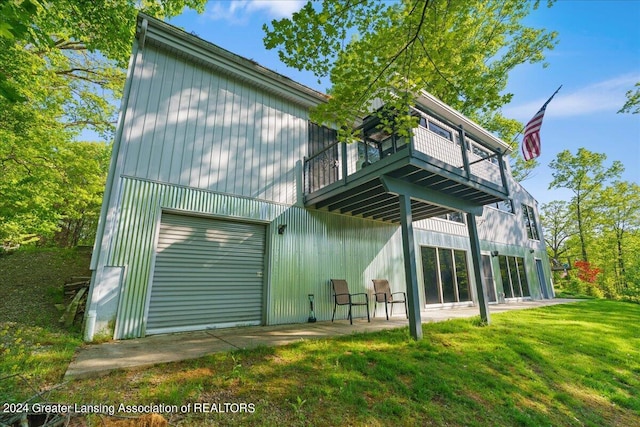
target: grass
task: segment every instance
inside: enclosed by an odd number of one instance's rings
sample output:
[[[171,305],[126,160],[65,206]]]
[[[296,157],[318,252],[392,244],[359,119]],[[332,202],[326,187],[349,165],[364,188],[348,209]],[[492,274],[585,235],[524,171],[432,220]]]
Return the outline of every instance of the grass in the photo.
[[[255,412],[196,413],[192,410],[165,415],[174,425],[335,425],[534,426],[549,425],[578,426],[640,426],[640,305],[599,300],[493,315],[491,327],[480,326],[477,319],[464,319],[423,325],[424,339],[418,342],[410,340],[406,329],[320,340],[301,341],[287,346],[217,354],[196,360],[160,365],[150,368],[115,372],[103,378],[76,381],[52,394],[57,401],[81,403],[94,402],[115,405],[119,403],[181,405],[200,403],[217,404],[219,410],[225,403],[254,404]]]
[[[335,425],[516,426],[623,426],[640,425],[640,314],[640,305],[594,299],[585,302],[494,314],[491,326],[482,326],[478,319],[464,319],[423,325],[424,340],[411,341],[407,328],[319,340],[305,340],[286,346],[215,354],[200,359],[117,372],[95,379],[76,380],[48,394],[49,400],[66,403],[114,405],[117,411],[119,405],[175,405],[175,410],[163,414],[173,425],[196,426],[216,425],[295,426]],[[50,372],[62,373],[71,357],[66,354],[50,362]],[[67,332],[66,345],[77,346],[76,336]],[[37,339],[24,347],[28,354]],[[94,418],[93,425],[101,425],[101,420]],[[21,397],[15,391],[11,399]]]
[[[62,285],[73,276],[85,276],[89,274],[90,252],[82,249],[33,249],[1,254],[0,259],[0,351],[0,403],[9,401],[14,402],[24,399],[59,382],[75,350],[81,343],[80,330],[77,325],[67,331],[58,322],[60,315],[54,304],[63,302],[64,297]]]

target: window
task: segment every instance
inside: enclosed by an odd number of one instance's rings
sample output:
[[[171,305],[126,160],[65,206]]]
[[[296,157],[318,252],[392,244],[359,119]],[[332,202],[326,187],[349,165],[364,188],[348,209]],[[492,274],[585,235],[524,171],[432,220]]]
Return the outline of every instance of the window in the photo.
[[[363,125],[363,140],[369,145],[377,147],[379,152],[378,159],[380,159],[393,154],[403,149],[407,148],[410,141],[408,137],[402,137],[393,132],[390,133],[384,129],[380,122],[380,118],[375,116],[365,119],[365,123]],[[371,158],[368,163],[372,163]]]
[[[524,259],[519,257],[516,259],[519,276],[520,284],[522,292],[522,297],[526,297],[530,296],[530,293],[524,265]]]
[[[484,149],[479,148],[476,144],[472,144],[472,152],[476,155],[482,158],[486,158],[489,156],[489,152],[484,150]]]
[[[438,278],[439,273],[437,263],[437,249],[429,247],[421,247],[421,253],[426,301],[427,304],[433,304],[440,303],[440,296]]]
[[[458,288],[459,300],[462,301],[467,301],[471,300],[471,297],[469,289],[468,270],[467,266],[466,253],[460,250],[454,250],[454,257],[456,276]]]
[[[449,213],[437,216],[437,218],[460,223],[465,224],[464,215],[462,212],[451,212],[453,213]]]
[[[428,304],[450,303],[471,301],[471,295],[469,289],[469,274],[467,260],[467,256],[466,251],[441,248],[427,247],[421,247],[421,254],[423,271],[426,302]]]
[[[524,259],[521,257],[517,257],[500,255],[499,260],[500,272],[502,280],[505,298],[516,298],[529,297],[530,295],[529,287],[524,264]]]
[[[472,148],[472,152],[484,160],[494,164],[498,164],[498,160],[496,155],[491,156],[493,155],[492,154],[484,148],[482,148],[475,143],[471,143]]]
[[[504,212],[510,213],[514,213],[512,204],[511,200],[506,200],[498,202],[487,205],[489,206]]]
[[[451,132],[436,124],[429,120],[428,125],[428,129],[433,132],[451,141],[453,141],[452,132]]]
[[[437,123],[431,119],[432,118],[428,119],[422,114],[426,113],[416,113],[419,114],[419,125],[429,130],[434,133],[438,134],[438,135],[451,141],[454,141],[453,132],[445,127],[446,125],[441,124]]]
[[[380,160],[380,151],[377,145],[370,141],[366,142],[360,141],[358,143],[358,159],[356,167],[358,170],[374,163]]]
[[[540,240],[534,211],[532,207],[527,205],[522,204],[523,217],[528,238],[534,240]]]

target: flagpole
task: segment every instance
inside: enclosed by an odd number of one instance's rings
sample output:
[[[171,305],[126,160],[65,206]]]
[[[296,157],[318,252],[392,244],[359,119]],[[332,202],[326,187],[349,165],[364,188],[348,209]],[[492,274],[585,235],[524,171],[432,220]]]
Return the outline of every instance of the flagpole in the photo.
[[[513,138],[511,142],[511,144],[516,143],[517,141],[518,136],[520,136],[525,129],[527,125],[526,123],[522,128]],[[558,88],[545,103],[544,105],[543,103],[543,107],[547,105],[551,100],[559,91],[562,87],[563,85],[561,84]]]

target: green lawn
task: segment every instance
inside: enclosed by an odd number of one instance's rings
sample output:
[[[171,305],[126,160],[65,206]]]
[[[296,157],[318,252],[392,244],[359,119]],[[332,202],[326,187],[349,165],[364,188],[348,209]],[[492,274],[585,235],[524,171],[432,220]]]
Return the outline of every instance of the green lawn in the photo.
[[[174,425],[227,425],[286,426],[353,425],[516,426],[640,426],[640,304],[598,300],[492,315],[492,325],[482,326],[478,318],[423,325],[424,340],[412,342],[406,329],[328,339],[303,341],[287,346],[217,354],[196,360],[114,372],[102,378],[73,381],[44,394],[38,400],[84,405],[176,405],[177,412],[163,414]],[[0,381],[0,402],[17,402],[59,383],[75,348],[79,343],[78,331],[67,332],[56,326],[13,320],[0,322],[0,378],[15,374],[22,375]],[[98,417],[88,418],[95,425],[102,425]]]
[[[182,413],[165,415],[174,425],[329,425],[544,426],[632,426],[640,424],[640,305],[598,300],[584,302],[494,315],[492,325],[484,328],[477,320],[460,320],[424,325],[424,339],[419,342],[410,341],[407,329],[322,340],[302,341],[293,345],[214,355],[197,360],[111,374],[104,378],[75,382],[53,394],[56,401],[84,403],[182,405],[206,402],[224,407],[224,403],[251,403],[256,407],[254,413]]]

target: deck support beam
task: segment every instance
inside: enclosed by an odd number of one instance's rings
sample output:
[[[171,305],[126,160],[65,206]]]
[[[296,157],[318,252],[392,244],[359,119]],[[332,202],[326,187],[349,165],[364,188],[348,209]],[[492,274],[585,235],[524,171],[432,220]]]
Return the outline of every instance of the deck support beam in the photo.
[[[483,283],[482,276],[481,252],[476,219],[475,215],[467,212],[466,219],[470,241],[473,269],[473,273],[475,281],[477,298],[480,311],[480,316],[483,323],[490,324],[490,315],[488,305],[488,301]]]
[[[471,203],[461,198],[449,195],[442,192],[414,184],[385,175],[381,175],[380,180],[386,192],[399,195],[402,194],[407,195],[414,199],[423,201],[435,205],[468,213],[479,216],[483,213],[483,206],[479,206]]]
[[[415,249],[413,226],[411,207],[411,199],[408,195],[400,194],[399,196],[401,228],[405,274],[407,290],[408,311],[410,335],[416,340],[421,340],[423,335],[422,330],[420,308]]]

